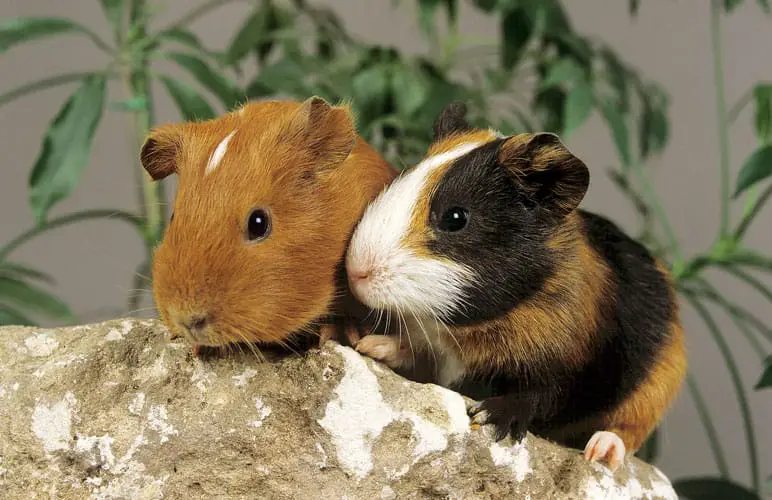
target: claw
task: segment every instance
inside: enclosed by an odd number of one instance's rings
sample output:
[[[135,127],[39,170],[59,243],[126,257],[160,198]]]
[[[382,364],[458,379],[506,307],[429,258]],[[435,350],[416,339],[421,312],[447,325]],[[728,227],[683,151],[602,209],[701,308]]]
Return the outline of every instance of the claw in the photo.
[[[626,450],[624,443],[619,436],[612,432],[606,431],[598,431],[593,434],[586,446],[584,452],[584,458],[590,462],[605,461],[613,473],[624,461]]]

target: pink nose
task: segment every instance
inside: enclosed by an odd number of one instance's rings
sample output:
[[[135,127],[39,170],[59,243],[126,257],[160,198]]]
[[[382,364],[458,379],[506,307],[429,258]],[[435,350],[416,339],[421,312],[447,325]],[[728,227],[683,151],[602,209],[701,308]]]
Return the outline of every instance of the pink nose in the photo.
[[[363,282],[369,280],[372,274],[372,270],[364,270],[358,269],[356,270],[352,270],[349,275],[353,283]]]

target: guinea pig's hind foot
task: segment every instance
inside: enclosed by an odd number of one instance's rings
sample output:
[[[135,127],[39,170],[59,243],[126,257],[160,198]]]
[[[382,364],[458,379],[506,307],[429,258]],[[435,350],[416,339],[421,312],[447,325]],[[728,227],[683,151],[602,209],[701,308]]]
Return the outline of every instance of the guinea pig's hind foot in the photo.
[[[623,462],[625,457],[626,451],[625,445],[621,438],[613,432],[607,431],[596,431],[585,446],[584,455],[585,459],[591,462],[601,461],[605,461],[612,472],[616,471]]]

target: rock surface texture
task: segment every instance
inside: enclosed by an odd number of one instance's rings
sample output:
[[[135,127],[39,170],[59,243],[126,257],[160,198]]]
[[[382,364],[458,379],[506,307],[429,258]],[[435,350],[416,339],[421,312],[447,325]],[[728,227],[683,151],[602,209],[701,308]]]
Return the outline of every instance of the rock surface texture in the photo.
[[[333,343],[307,353],[261,362],[248,350],[198,360],[185,343],[167,341],[167,330],[156,321],[119,320],[93,325],[58,329],[0,328],[0,490],[3,498],[106,498],[137,499],[185,498],[362,499],[440,498],[463,499],[677,498],[667,478],[655,468],[631,457],[613,476],[602,466],[585,463],[578,450],[562,448],[529,434],[523,443],[492,442],[489,428],[470,430],[462,396],[434,385],[411,383],[350,349]]]

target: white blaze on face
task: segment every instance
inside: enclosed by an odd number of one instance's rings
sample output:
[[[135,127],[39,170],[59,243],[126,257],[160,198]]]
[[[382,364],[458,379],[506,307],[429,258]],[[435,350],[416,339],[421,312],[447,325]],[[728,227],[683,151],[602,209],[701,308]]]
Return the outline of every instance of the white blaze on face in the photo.
[[[427,178],[439,168],[457,159],[478,147],[481,143],[475,142],[460,145],[448,151],[426,158],[407,173],[398,178],[368,206],[352,237],[346,260],[347,269],[350,276],[359,273],[370,273],[369,279],[352,283],[352,290],[362,302],[373,308],[399,310],[425,316],[444,315],[460,305],[461,289],[470,281],[471,271],[461,263],[455,263],[445,259],[420,256],[402,244],[410,231],[410,224],[420,196],[425,196]]]
[[[211,155],[206,166],[205,175],[210,173],[215,170],[222,160],[227,150],[228,144],[237,131],[239,129],[236,129],[229,134],[220,142]]]

